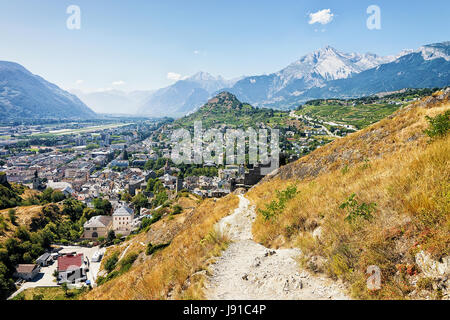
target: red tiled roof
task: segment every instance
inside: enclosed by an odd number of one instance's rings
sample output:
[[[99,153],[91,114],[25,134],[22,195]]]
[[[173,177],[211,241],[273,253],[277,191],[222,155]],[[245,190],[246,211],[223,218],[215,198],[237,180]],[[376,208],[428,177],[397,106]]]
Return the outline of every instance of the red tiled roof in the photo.
[[[66,271],[71,267],[80,267],[83,263],[83,254],[79,254],[75,255],[70,255],[62,256],[58,258],[58,271]]]

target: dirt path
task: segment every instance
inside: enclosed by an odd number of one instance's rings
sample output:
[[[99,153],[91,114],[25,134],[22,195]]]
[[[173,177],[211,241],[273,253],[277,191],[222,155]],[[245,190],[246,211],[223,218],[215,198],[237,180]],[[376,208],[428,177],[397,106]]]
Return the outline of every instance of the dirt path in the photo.
[[[294,299],[298,300],[313,299],[349,299],[343,292],[343,286],[328,279],[313,276],[305,271],[301,271],[295,260],[301,252],[296,249],[289,249],[271,250],[253,241],[251,230],[252,224],[256,216],[255,209],[244,196],[240,195],[240,201],[239,206],[232,215],[226,217],[217,224],[217,231],[227,235],[233,242],[229,247],[211,268],[213,274],[208,280],[205,287],[206,299],[213,300],[225,299],[230,300],[285,300]]]

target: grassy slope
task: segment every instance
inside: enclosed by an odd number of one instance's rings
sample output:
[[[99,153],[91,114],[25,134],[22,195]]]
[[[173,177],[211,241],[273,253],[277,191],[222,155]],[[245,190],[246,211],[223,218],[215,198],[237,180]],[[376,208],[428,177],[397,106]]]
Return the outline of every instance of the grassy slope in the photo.
[[[334,104],[322,104],[318,106],[312,105],[304,105],[301,110],[296,112],[298,115],[305,115],[323,120],[353,125],[359,128],[363,128],[384,118],[400,108],[400,106],[387,104],[377,104],[361,105],[351,106],[353,105],[346,106]]]
[[[450,253],[450,137],[430,143],[422,131],[428,126],[424,115],[435,116],[450,108],[448,98],[442,103],[428,99],[428,103],[418,103],[404,109],[364,130],[334,142],[301,159],[296,163],[280,169],[280,173],[273,179],[254,188],[248,195],[260,209],[265,209],[265,205],[275,197],[275,190],[282,190],[291,184],[296,184],[300,192],[273,221],[267,222],[259,215],[253,229],[256,239],[268,246],[299,246],[305,255],[304,264],[317,270],[317,264],[311,265],[307,262],[314,256],[324,257],[327,261],[318,268],[335,278],[344,279],[351,287],[351,292],[355,298],[404,298],[413,288],[404,281],[405,274],[398,275],[396,268],[398,264],[414,264],[414,255],[420,250],[427,250],[437,259]],[[338,207],[354,192],[359,203],[376,203],[377,207],[372,221],[361,219],[352,224],[344,220],[346,213]],[[382,290],[371,294],[367,291],[365,271],[370,264],[381,267],[383,285]],[[322,230],[320,241],[313,237],[311,232],[320,226]]]
[[[33,300],[40,296],[40,300],[76,300],[78,295],[82,292],[78,289],[68,290],[67,296],[62,288],[63,287],[37,287],[35,288],[26,289],[22,292],[12,300]]]
[[[147,234],[142,234],[131,240],[133,246],[138,246],[137,242],[146,241],[156,245],[159,240],[164,243],[168,239],[159,239],[155,234],[160,233],[161,237],[168,232],[174,234],[170,245],[162,250],[150,256],[146,256],[142,253],[129,272],[122,275],[96,288],[82,298],[87,299],[125,299],[129,300],[136,299],[199,299],[203,298],[201,287],[202,287],[203,276],[198,272],[207,270],[207,265],[211,262],[211,258],[218,255],[226,247],[227,241],[217,237],[213,230],[214,224],[232,210],[238,206],[238,199],[234,194],[216,201],[210,199],[204,200],[195,210],[185,213],[182,221],[163,219],[153,226]]]
[[[25,226],[28,228],[31,222],[32,218],[38,216],[42,210],[43,206],[37,205],[33,206],[25,206],[12,208],[16,210],[16,225],[13,225],[9,219],[8,211],[11,209],[6,209],[0,210],[0,216],[2,216],[7,226],[7,229],[0,233],[0,243],[7,239],[13,236],[19,225],[20,226]]]

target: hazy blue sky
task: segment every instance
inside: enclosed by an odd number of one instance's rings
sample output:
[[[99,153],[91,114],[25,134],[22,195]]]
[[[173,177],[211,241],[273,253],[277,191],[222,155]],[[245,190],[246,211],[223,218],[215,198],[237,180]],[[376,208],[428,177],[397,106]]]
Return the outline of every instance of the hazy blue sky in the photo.
[[[328,45],[343,51],[371,52],[383,55],[394,54],[405,48],[416,48],[424,44],[449,40],[450,21],[448,15],[450,11],[450,0],[413,1],[409,0],[331,0],[327,1],[311,0],[306,1],[298,0],[160,0],[71,0],[0,0],[0,60],[16,61],[31,71],[65,88],[77,88],[85,90],[94,90],[102,88],[115,88],[124,90],[145,89],[154,89],[174,83],[174,79],[168,79],[168,73],[184,76],[193,74],[200,70],[230,78],[240,76],[275,72],[309,52]],[[377,4],[381,8],[382,30],[371,30],[366,28],[367,6]],[[81,7],[81,30],[70,30],[66,27],[67,7],[73,4]],[[331,22],[310,24],[310,14],[324,9],[330,9]]]

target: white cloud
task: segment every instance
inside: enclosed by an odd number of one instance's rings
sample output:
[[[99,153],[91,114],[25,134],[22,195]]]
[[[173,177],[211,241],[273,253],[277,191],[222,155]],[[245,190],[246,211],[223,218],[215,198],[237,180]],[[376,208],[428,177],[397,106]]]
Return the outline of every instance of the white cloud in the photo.
[[[199,55],[200,53],[200,51],[199,50],[195,50],[194,53],[195,55]]]
[[[319,23],[323,25],[330,23],[333,20],[334,14],[330,12],[332,11],[329,9],[324,9],[314,13],[310,13],[309,16],[310,17],[309,24],[312,24]]]
[[[92,92],[97,93],[112,91],[114,90],[113,88],[109,87],[107,88],[99,88],[92,91]]]
[[[84,80],[76,80],[75,84],[76,82],[76,86],[77,85],[83,84],[84,82]]]
[[[115,81],[111,84],[114,86],[120,86],[126,84],[126,82],[122,80],[118,80],[120,81]]]
[[[167,77],[167,79],[171,80],[178,81],[183,79],[183,76],[180,74],[173,72],[168,72]]]
[[[255,84],[256,83],[256,79],[250,79],[250,83]]]

